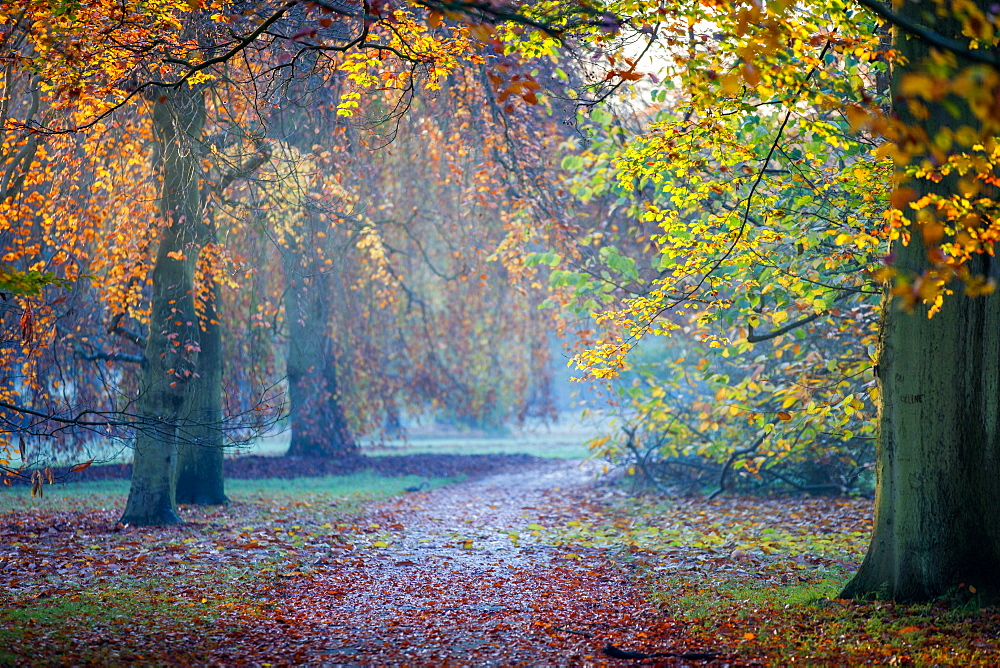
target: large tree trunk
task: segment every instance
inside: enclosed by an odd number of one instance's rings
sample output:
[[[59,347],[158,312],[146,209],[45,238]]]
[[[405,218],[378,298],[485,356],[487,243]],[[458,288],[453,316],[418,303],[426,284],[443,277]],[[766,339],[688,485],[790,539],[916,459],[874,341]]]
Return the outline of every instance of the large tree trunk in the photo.
[[[140,370],[137,410],[144,423],[137,432],[130,492],[121,522],[137,525],[158,525],[178,522],[174,488],[178,442],[177,425],[183,422],[188,388],[193,377],[199,348],[198,321],[193,302],[193,271],[196,252],[194,225],[200,223],[201,209],[199,186],[200,164],[197,142],[205,121],[205,108],[201,93],[185,86],[175,90],[164,90],[160,99],[153,103],[153,121],[162,169],[161,213],[166,222],[152,273],[152,304],[149,333]]]
[[[321,270],[305,273],[301,268],[301,254],[285,250],[285,269],[290,285],[286,295],[286,319],[289,329],[288,351],[286,356],[291,435],[288,456],[309,457],[335,457],[349,455],[357,450],[340,400],[336,366],[336,356],[327,331],[329,319],[329,291],[321,283],[330,276]]]
[[[179,445],[179,454],[176,489],[176,502],[181,504],[218,505],[228,503],[224,487],[223,463],[224,443],[222,396],[222,334],[216,309],[219,296],[218,286],[214,281],[201,323],[200,346],[197,369],[198,377],[191,382],[189,405],[190,426],[185,429],[185,437]]]
[[[956,590],[959,585],[991,598],[1000,594],[1000,339],[1000,295],[966,298],[963,284],[953,280],[940,312],[928,319],[928,307],[918,304],[911,314],[896,307],[889,296],[884,300],[877,368],[880,392],[875,533],[861,568],[843,592],[843,597],[874,597],[908,601],[925,600]],[[930,105],[929,118],[917,120],[899,94],[902,76],[922,67],[928,49],[919,39],[896,36],[895,45],[908,60],[893,71],[893,105],[899,119],[911,127],[922,128],[932,140],[943,127],[982,126],[967,110],[955,116],[941,105]],[[893,243],[898,268],[918,275],[930,265],[920,228],[914,221],[910,244]],[[920,194],[954,192],[955,179],[946,178],[939,184],[917,178],[906,183]],[[997,258],[983,255],[969,266],[974,274],[1000,276]],[[900,10],[918,23],[929,19],[913,2]],[[954,25],[942,19],[930,29],[954,37],[960,36]],[[965,102],[953,98],[954,108],[963,109]],[[927,155],[917,151],[912,158],[918,162]]]
[[[222,329],[218,312],[220,287],[213,277],[207,277],[211,282],[208,298],[199,322],[201,341],[196,378],[191,382],[189,390],[189,413],[191,421],[180,444],[176,485],[176,502],[182,504],[219,505],[229,503],[225,493],[224,471],[223,350]],[[236,179],[249,177],[266,162],[271,154],[262,140],[258,145],[258,153],[244,164],[222,175],[215,186],[220,192]],[[209,208],[195,226],[197,233],[196,243],[199,251],[209,245],[218,243],[218,233],[213,210]],[[203,188],[202,197],[205,203],[209,201],[209,191]]]

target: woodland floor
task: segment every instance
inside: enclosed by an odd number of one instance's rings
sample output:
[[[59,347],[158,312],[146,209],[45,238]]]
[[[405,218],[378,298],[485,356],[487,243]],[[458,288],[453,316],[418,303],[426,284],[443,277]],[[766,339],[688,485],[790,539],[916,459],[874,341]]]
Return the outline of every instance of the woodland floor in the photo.
[[[246,495],[224,508],[184,508],[184,525],[155,529],[116,526],[117,510],[22,508],[0,514],[0,581],[4,588],[0,619],[0,664],[419,665],[720,665],[1000,664],[1000,614],[971,605],[898,606],[840,601],[832,598],[854,568],[868,534],[869,500],[677,499],[660,502],[634,501],[609,487],[593,485],[593,469],[574,461],[526,460],[501,464],[502,472],[487,476],[484,468],[464,482],[366,504],[324,495],[297,481],[297,489]],[[608,644],[630,652],[689,654],[683,658],[615,659],[603,653]]]

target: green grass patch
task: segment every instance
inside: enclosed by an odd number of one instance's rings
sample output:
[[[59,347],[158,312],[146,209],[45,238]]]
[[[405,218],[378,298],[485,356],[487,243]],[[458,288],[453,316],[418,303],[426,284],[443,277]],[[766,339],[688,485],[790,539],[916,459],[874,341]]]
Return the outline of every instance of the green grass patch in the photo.
[[[309,477],[286,479],[275,478],[246,480],[229,478],[226,483],[227,496],[234,502],[270,500],[296,502],[322,501],[331,497],[344,497],[342,501],[364,502],[402,493],[405,489],[427,483],[424,487],[433,488],[456,482],[459,478],[441,478],[427,479],[413,475],[390,477],[381,476],[371,471],[362,472],[341,476]],[[44,485],[42,498],[32,498],[28,486],[7,487],[0,490],[0,513],[33,508],[55,511],[94,510],[122,510],[128,495],[130,482],[122,479]]]
[[[261,577],[246,568],[226,568],[210,574],[188,573],[152,578],[122,576],[59,591],[54,595],[22,600],[0,609],[0,664],[19,663],[29,656],[44,663],[80,662],[102,664],[117,664],[153,659],[159,651],[155,644],[156,638],[167,644],[169,639],[207,633],[234,633],[266,614],[266,608],[249,593],[261,585]],[[173,660],[198,662],[202,657],[184,642],[173,645]],[[137,637],[153,641],[144,653],[143,644],[129,641]]]

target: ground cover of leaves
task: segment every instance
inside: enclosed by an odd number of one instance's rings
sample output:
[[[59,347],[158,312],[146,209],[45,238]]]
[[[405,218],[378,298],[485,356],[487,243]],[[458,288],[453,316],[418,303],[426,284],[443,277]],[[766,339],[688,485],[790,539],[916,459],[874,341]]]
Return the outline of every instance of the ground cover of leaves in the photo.
[[[725,497],[711,501],[701,497],[664,498],[633,497],[610,487],[564,494],[561,513],[553,516],[543,535],[555,545],[614,548],[633,582],[643,583],[664,614],[671,615],[693,635],[715,637],[713,647],[725,649],[740,663],[775,665],[802,663],[809,665],[1000,665],[1000,609],[980,605],[974,586],[964,585],[945,600],[919,605],[838,600],[837,596],[862,560],[871,533],[872,502],[866,499]]]
[[[436,665],[690,665],[704,662],[688,658],[614,659],[603,653],[606,646],[647,653],[712,653],[711,665],[997,664],[999,626],[995,609],[975,607],[973,599],[955,608],[844,602],[834,596],[859,561],[870,527],[870,501],[825,499],[631,499],[610,487],[592,485],[593,473],[578,462],[532,461],[514,471],[378,501],[332,491],[321,478],[260,484],[256,491],[233,493],[234,503],[225,508],[183,509],[185,524],[163,529],[116,526],[120,505],[95,511],[96,503],[53,511],[40,504],[0,515],[0,574],[4,600],[0,612],[0,663],[65,664]],[[398,492],[420,477],[393,479],[383,491]]]

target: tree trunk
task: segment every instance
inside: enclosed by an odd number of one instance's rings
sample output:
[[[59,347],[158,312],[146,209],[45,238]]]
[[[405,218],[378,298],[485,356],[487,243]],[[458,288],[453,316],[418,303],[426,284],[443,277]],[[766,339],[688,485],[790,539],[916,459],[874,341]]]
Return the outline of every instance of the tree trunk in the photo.
[[[185,437],[179,445],[179,454],[176,491],[176,501],[180,504],[216,505],[229,503],[225,494],[223,468],[224,443],[222,399],[222,339],[216,306],[219,296],[218,285],[213,282],[201,324],[200,341],[201,350],[198,357],[198,377],[191,382],[189,405],[191,424],[185,431]]]
[[[291,435],[288,456],[309,457],[335,457],[353,454],[357,449],[340,401],[336,365],[336,356],[327,332],[329,308],[328,290],[321,284],[329,275],[320,270],[307,274],[301,270],[301,254],[286,249],[285,254],[286,276],[291,285],[287,292],[285,306],[289,332],[287,367]]]
[[[966,298],[963,284],[953,280],[940,312],[927,319],[928,307],[919,303],[910,314],[896,307],[889,296],[884,299],[877,367],[880,393],[875,531],[863,565],[841,595],[848,598],[887,598],[903,601],[927,600],[957,590],[959,585],[990,598],[1000,595],[1000,435],[1000,295]],[[894,68],[892,85],[896,115],[909,126],[925,130],[932,141],[942,128],[982,127],[962,100],[951,98],[952,109],[966,110],[953,116],[942,104],[929,105],[929,117],[917,120],[899,94],[901,77],[922,67],[929,48],[916,38],[901,37],[897,29],[896,46],[908,61]],[[892,243],[898,269],[918,275],[930,266],[920,227],[913,221],[910,244]],[[948,176],[939,184],[916,178],[907,183],[918,195],[955,193],[956,180]],[[984,254],[968,265],[973,274],[1000,277],[998,259]],[[954,25],[940,18],[930,29],[955,38],[960,36]],[[919,23],[928,19],[912,1],[900,11]],[[916,151],[912,159],[919,162],[927,154]]]
[[[136,525],[158,525],[178,522],[174,488],[178,442],[177,425],[183,422],[187,392],[194,373],[199,347],[199,332],[193,301],[194,225],[200,222],[201,208],[199,187],[200,159],[196,144],[205,121],[204,101],[200,92],[185,86],[175,90],[164,89],[159,100],[153,103],[153,122],[162,170],[161,213],[166,222],[152,273],[152,304],[149,333],[140,370],[137,410],[144,423],[137,432],[130,492],[121,522]]]

